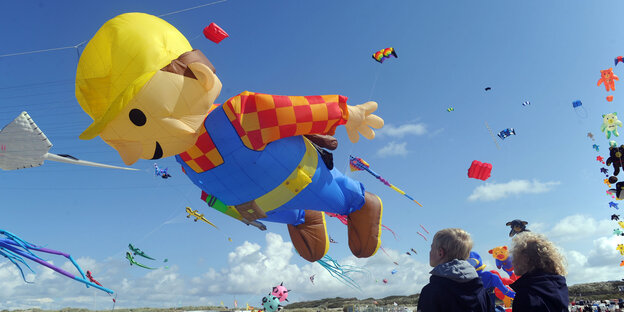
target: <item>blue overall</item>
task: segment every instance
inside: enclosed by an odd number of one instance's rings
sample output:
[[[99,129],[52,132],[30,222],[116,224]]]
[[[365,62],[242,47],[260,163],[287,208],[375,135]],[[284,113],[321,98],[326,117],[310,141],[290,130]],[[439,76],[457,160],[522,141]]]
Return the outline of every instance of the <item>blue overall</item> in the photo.
[[[225,163],[201,173],[197,173],[182,160],[179,155],[175,156],[192,182],[205,192],[216,197],[227,205],[239,205],[256,199],[269,192],[282,183],[299,165],[306,149],[303,136],[287,137],[267,144],[264,150],[255,151],[245,146],[221,106],[212,111],[204,121],[204,125]],[[346,177],[336,169],[328,170],[319,154],[317,166],[311,183],[285,204],[273,210],[266,212],[267,217],[258,220],[298,225],[304,222],[305,210],[315,210],[347,215],[361,208],[364,203],[364,186],[359,182]]]

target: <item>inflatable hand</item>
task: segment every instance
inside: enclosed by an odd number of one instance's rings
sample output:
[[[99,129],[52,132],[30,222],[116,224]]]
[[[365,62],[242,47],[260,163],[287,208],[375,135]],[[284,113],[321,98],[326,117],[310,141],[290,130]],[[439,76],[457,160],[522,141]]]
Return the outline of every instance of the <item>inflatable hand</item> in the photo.
[[[503,303],[506,308],[511,307],[512,307],[513,302],[513,298],[506,296],[502,299]]]
[[[375,138],[375,133],[371,128],[379,129],[383,127],[384,121],[379,116],[372,114],[377,108],[377,103],[371,101],[355,106],[347,106],[349,115],[348,120],[345,126],[349,137],[350,141],[354,143],[358,142],[360,134],[369,140]]]

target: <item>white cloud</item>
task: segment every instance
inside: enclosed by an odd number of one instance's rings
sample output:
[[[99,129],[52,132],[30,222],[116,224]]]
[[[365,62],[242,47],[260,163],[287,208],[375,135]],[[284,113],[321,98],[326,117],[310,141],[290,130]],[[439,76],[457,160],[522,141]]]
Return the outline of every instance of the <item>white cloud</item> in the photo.
[[[301,263],[290,242],[285,240],[278,234],[267,233],[265,248],[256,243],[244,242],[227,255],[227,265],[221,268],[207,268],[188,276],[183,275],[175,264],[168,269],[146,270],[128,266],[126,259],[109,259],[100,262],[89,258],[76,259],[80,265],[91,270],[97,280],[117,293],[116,308],[146,307],[166,307],[188,305],[219,305],[221,301],[230,306],[234,298],[238,299],[239,307],[247,303],[258,306],[262,297],[270,291],[272,286],[284,282],[285,287],[295,290],[288,295],[291,302],[334,297],[338,294],[342,297],[377,298],[393,295],[407,295],[417,293],[428,282],[430,267],[426,264],[415,261],[413,257],[390,249],[385,249],[389,256],[380,251],[375,256],[365,259],[359,259],[351,256],[337,261],[344,266],[356,266],[365,269],[363,273],[354,273],[350,275],[361,287],[361,291],[349,288],[333,277],[318,263]],[[76,282],[48,269],[35,266],[36,274],[28,274],[27,279],[35,284],[24,284],[19,273],[9,261],[0,263],[0,306],[6,309],[24,309],[28,308],[55,309],[66,307],[85,308],[101,310],[112,308],[112,297]],[[60,267],[75,272],[70,263],[65,262]],[[308,278],[315,274],[315,284],[311,283]],[[381,283],[384,278],[388,278],[388,284]],[[398,274],[389,273],[396,267]],[[392,261],[396,261],[401,265],[395,266]],[[337,247],[346,248],[346,244]]]
[[[548,236],[559,241],[572,241],[597,235],[611,232],[612,223],[607,219],[598,221],[588,216],[577,214],[575,215],[569,216],[562,219],[556,224],[548,234]]]
[[[621,242],[620,237],[614,236],[608,237],[601,237],[593,241],[593,248],[588,252],[584,252],[573,250],[568,251],[564,250],[563,253],[566,258],[568,266],[567,268],[568,274],[566,277],[568,284],[586,283],[612,280],[619,279],[622,270],[619,264],[622,257],[616,249],[617,244]]]
[[[468,198],[471,201],[492,201],[501,199],[512,195],[544,193],[550,191],[555,186],[560,184],[560,182],[542,182],[535,180],[531,181],[525,180],[513,180],[506,183],[487,183],[484,185],[478,186]]]
[[[617,244],[622,243],[622,237],[610,235],[614,225],[608,220],[598,220],[586,215],[577,214],[565,217],[555,224],[550,231],[545,233],[559,248],[566,259],[568,274],[566,278],[568,285],[612,280],[617,279],[621,274],[620,262],[623,258],[616,249]],[[582,244],[581,240],[590,240],[592,245]],[[533,231],[537,229],[530,227]]]
[[[427,133],[426,125],[422,123],[418,123],[414,124],[404,124],[397,127],[391,124],[387,124],[381,129],[376,132],[378,136],[386,136],[398,138],[401,138],[408,135],[423,135]]]
[[[406,148],[407,142],[398,143],[396,142],[390,142],[385,146],[379,150],[378,149],[377,156],[381,157],[394,156],[405,156],[409,153],[408,152]]]

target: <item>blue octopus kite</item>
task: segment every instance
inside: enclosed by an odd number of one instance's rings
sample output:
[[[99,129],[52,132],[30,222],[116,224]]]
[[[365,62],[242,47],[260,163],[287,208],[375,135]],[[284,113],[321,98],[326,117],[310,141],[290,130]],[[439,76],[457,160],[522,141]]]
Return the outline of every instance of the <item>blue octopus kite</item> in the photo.
[[[331,276],[337,279],[348,286],[357,289],[361,289],[359,285],[348,275],[351,273],[370,273],[362,268],[356,266],[346,265],[342,265],[326,254],[322,259],[317,261],[319,264],[329,272]]]
[[[22,268],[18,262],[19,262],[26,266],[31,272],[35,273],[35,271],[25,262],[24,257],[39,264],[47,267],[65,276],[85,284],[88,288],[90,286],[106,292],[113,295],[113,291],[89,281],[80,267],[69,254],[54,250],[34,245],[9,232],[0,229],[0,234],[7,238],[0,238],[0,254],[10,260],[19,270],[25,282],[29,283],[31,282],[26,281]],[[32,251],[36,251],[56,255],[60,255],[70,260],[79,272],[81,277],[72,274],[47,262],[43,259],[33,253]]]

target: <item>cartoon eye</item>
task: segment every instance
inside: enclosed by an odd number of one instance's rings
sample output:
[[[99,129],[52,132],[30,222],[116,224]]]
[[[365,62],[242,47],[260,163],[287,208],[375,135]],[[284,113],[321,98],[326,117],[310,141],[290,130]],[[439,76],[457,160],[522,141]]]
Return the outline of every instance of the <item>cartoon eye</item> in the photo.
[[[146,124],[146,117],[144,113],[141,110],[137,109],[132,109],[129,113],[129,118],[131,122],[137,126],[142,126]]]

